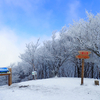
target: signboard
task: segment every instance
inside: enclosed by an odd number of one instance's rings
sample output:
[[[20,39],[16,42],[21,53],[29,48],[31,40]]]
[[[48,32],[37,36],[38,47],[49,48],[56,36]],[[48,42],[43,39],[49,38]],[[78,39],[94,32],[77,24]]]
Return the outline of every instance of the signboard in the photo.
[[[87,51],[78,51],[80,55],[88,55],[92,52]]]
[[[79,53],[80,54],[76,56],[76,58],[83,59],[89,59],[90,58],[89,55],[91,52],[87,51],[78,51]]]
[[[5,67],[6,68],[0,68],[0,76],[8,75],[8,85],[10,86],[12,83],[12,69],[10,67],[9,69]]]
[[[36,71],[32,71],[32,75],[37,75],[37,72]]]
[[[4,67],[5,68],[0,68],[0,73],[5,73],[9,72],[8,68]]]
[[[76,58],[83,59],[88,59],[91,58],[87,55],[77,55]]]
[[[86,59],[90,58],[89,55],[91,52],[87,51],[78,51],[79,53],[80,54],[76,56],[76,58],[81,59],[82,59],[82,65],[81,78],[81,85],[83,85],[84,72],[84,59]]]

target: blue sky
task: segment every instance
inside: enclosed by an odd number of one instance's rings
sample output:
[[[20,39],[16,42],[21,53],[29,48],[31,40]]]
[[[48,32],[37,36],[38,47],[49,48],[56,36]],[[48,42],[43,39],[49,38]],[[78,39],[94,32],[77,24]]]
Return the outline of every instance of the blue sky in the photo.
[[[86,11],[93,13],[95,15],[98,13],[100,13],[100,0],[0,0],[0,38],[1,42],[0,44],[2,48],[0,50],[0,59],[2,63],[0,63],[0,66],[6,66],[14,62],[19,61],[19,57],[18,59],[19,53],[23,52],[25,48],[25,44],[31,42],[31,41],[36,42],[36,41],[39,37],[41,41],[49,39],[51,36],[53,31],[57,30],[58,32],[64,25],[68,26],[68,25],[73,23],[73,20],[77,21],[81,18],[85,19],[87,18],[86,13]],[[5,65],[4,63],[5,61]]]

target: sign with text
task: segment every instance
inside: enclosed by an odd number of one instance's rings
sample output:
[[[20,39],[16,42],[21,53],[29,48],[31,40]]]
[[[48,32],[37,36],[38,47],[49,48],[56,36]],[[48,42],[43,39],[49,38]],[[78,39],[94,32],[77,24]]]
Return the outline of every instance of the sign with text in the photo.
[[[77,55],[76,58],[83,59],[88,59],[91,58],[87,55]]]
[[[92,52],[87,51],[78,51],[80,55],[88,55]]]
[[[83,59],[89,59],[90,58],[89,55],[91,52],[87,51],[78,51],[79,53],[80,54],[76,56],[76,58]]]
[[[91,52],[87,51],[78,51],[79,53],[80,54],[76,56],[76,58],[81,59],[82,59],[82,66],[81,79],[81,85],[83,85],[84,72],[84,59],[86,59],[90,58],[89,55]]]

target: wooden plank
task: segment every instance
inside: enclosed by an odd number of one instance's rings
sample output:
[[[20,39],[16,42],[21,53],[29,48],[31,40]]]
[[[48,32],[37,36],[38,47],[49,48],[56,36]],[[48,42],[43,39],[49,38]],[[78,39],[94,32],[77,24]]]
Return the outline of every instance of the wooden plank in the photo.
[[[91,58],[87,55],[77,55],[76,58],[81,59],[88,59]]]
[[[12,73],[0,73],[0,76],[9,75]]]
[[[79,51],[78,50],[79,54],[86,55],[88,55],[92,52],[88,51]]]

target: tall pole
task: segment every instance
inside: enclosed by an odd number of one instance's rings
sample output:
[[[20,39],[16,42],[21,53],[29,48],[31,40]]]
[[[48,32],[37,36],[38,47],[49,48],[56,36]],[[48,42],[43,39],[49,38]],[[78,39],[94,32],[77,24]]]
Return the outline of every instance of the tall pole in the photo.
[[[81,85],[83,85],[83,81],[84,75],[84,59],[82,59],[82,67],[81,78]]]

